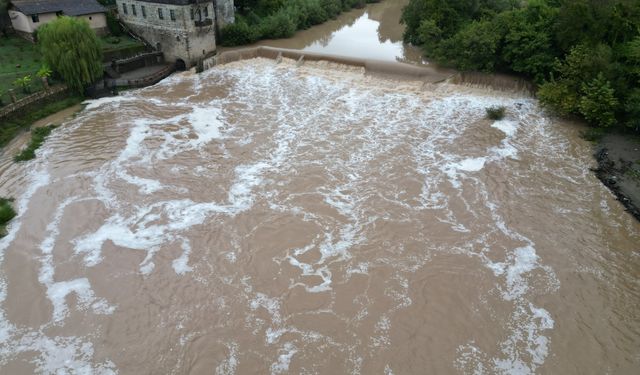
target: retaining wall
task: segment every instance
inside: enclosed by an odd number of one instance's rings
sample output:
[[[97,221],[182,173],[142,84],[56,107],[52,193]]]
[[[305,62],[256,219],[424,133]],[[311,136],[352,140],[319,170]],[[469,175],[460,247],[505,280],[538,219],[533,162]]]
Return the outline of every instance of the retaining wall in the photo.
[[[62,99],[68,96],[69,90],[66,85],[60,85],[49,88],[49,90],[41,91],[26,97],[0,108],[0,124],[20,112],[29,111],[41,106],[48,102]]]

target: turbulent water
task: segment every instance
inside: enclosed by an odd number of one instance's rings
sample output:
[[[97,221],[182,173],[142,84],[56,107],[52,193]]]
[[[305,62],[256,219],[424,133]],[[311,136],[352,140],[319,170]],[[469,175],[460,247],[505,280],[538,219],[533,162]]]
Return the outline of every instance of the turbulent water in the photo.
[[[590,146],[578,137],[579,127],[548,118],[532,98],[450,85],[431,86],[368,76],[358,69],[318,63],[296,67],[296,63],[257,59],[218,67],[199,75],[183,72],[148,88],[90,102],[78,116],[55,131],[33,161],[23,164],[4,163],[0,193],[16,197],[18,215],[1,241],[0,373],[207,374],[285,373],[324,374],[492,373],[633,374],[640,368],[640,330],[639,313],[640,227],[591,173]],[[495,123],[484,118],[486,106],[506,105],[508,117]]]

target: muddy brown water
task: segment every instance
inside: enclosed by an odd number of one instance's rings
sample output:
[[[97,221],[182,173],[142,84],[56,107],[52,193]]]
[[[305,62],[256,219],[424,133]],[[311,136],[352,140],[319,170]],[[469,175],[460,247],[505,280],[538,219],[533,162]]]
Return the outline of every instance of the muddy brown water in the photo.
[[[255,59],[222,65],[198,75],[188,72],[174,75],[154,86],[87,103],[86,108],[55,131],[33,161],[17,165],[3,157],[0,195],[14,196],[19,214],[0,243],[0,373],[141,374],[343,374],[446,374],[450,373],[635,374],[640,367],[639,277],[640,263],[640,226],[592,174],[591,145],[579,137],[581,126],[549,117],[526,95],[444,84],[430,86],[363,74],[362,69],[315,61],[298,67],[294,60]],[[496,122],[485,119],[484,108],[493,105],[507,106],[507,119]]]

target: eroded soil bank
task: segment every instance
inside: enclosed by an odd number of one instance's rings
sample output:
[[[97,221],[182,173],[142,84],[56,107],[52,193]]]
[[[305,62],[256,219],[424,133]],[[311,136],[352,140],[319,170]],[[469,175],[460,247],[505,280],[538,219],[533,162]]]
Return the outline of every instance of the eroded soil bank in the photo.
[[[615,194],[617,198],[625,207],[629,213],[640,221],[640,138],[633,136],[616,134],[612,134],[604,137],[598,144],[596,148],[595,157],[599,165],[595,170],[597,177]]]

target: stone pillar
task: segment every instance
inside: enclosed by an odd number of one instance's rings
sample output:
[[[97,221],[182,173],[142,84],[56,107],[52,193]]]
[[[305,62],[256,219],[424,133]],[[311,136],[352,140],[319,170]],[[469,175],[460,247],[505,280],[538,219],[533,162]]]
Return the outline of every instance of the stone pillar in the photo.
[[[9,89],[8,92],[11,98],[12,102],[12,103],[16,103],[17,101],[17,99],[15,95],[14,89]]]

